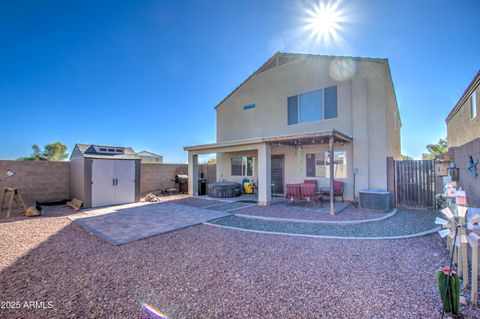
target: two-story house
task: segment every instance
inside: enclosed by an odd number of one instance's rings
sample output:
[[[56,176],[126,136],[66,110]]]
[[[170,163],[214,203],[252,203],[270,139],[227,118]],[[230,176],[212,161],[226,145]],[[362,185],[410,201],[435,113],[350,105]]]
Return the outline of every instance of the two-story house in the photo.
[[[217,179],[240,182],[245,177],[254,179],[258,184],[258,202],[264,205],[271,201],[272,191],[276,194],[283,194],[286,183],[297,183],[307,179],[317,179],[319,187],[328,187],[333,179],[345,182],[345,199],[352,200],[358,196],[358,191],[365,189],[387,189],[387,158],[401,159],[400,138],[401,121],[389,66],[387,59],[296,54],[278,52],[216,106],[217,128],[217,143],[184,147],[189,154],[189,194],[197,195],[197,163],[199,154],[217,153]],[[329,153],[334,153],[334,163],[330,166]]]

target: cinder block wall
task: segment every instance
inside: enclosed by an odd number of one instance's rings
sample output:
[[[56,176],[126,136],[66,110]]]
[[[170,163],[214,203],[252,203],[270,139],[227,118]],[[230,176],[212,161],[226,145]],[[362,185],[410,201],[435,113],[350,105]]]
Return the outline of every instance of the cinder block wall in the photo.
[[[3,191],[3,187],[18,188],[27,206],[33,205],[36,200],[40,202],[49,201],[56,201],[70,198],[70,162],[25,161],[5,160],[0,160],[0,190]],[[5,174],[9,169],[16,174],[10,177]]]
[[[144,196],[145,194],[169,187],[176,187],[176,186],[173,180],[176,175],[186,175],[188,171],[188,164],[170,164],[148,163],[142,163],[141,168],[141,195]]]
[[[453,160],[459,169],[459,179],[458,183],[460,187],[466,191],[467,199],[469,205],[472,206],[480,207],[480,168],[480,164],[477,165],[477,172],[479,176],[474,177],[471,171],[468,169],[469,165],[469,156],[472,156],[474,161],[479,160],[480,162],[480,138],[476,139],[459,147],[453,147],[448,150],[453,153]]]
[[[0,160],[0,192],[5,187],[15,188],[19,189],[27,205],[31,206],[37,201],[42,202],[57,201],[66,199],[70,199],[70,162],[25,161],[7,160]],[[175,183],[172,181],[176,175],[182,174],[186,175],[188,170],[188,164],[172,164],[142,163],[141,168],[141,195],[168,187],[176,187]],[[199,165],[199,171],[204,172],[208,182],[213,182],[216,180],[215,171],[216,173],[215,165]],[[5,174],[9,169],[16,174],[10,177]]]

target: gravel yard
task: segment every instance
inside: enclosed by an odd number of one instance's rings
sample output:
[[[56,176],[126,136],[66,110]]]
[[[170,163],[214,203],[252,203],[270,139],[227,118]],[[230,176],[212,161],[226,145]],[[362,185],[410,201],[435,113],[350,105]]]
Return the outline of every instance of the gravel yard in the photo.
[[[332,216],[328,213],[328,204],[324,203],[324,208],[302,207],[296,206],[289,203],[280,203],[272,205],[252,207],[235,211],[236,214],[241,214],[261,216],[267,217],[284,218],[296,219],[315,220],[342,221],[347,221],[369,219],[384,217],[386,213],[382,212],[361,209],[350,206],[344,209]]]
[[[261,220],[235,216],[230,216],[210,222],[213,224],[224,226],[235,227],[250,230],[299,234],[350,237],[381,237],[402,236],[414,234],[430,230],[437,227],[434,223],[435,217],[440,215],[436,213],[425,211],[401,211],[389,218],[373,222],[348,225],[303,223],[299,222],[275,221]]]
[[[447,250],[438,235],[410,239],[383,241],[359,241],[264,235],[200,225],[115,247],[97,238],[71,222],[60,213],[50,214],[47,210],[45,217],[27,219],[21,217],[0,223],[0,248],[3,254],[0,260],[0,301],[53,301],[53,309],[1,309],[1,318],[138,318],[141,302],[152,305],[172,318],[432,318],[440,318],[440,304],[434,273],[438,267],[447,264]],[[466,318],[480,318],[480,311],[471,308],[463,310]]]

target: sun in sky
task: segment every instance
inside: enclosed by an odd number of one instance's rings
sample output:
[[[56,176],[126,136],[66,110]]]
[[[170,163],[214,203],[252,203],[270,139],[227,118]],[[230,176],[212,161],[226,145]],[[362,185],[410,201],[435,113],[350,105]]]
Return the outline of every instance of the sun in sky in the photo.
[[[306,9],[305,25],[304,28],[309,34],[310,38],[316,42],[321,42],[328,43],[331,41],[338,41],[340,37],[340,31],[342,30],[342,26],[345,21],[343,13],[339,7],[340,1],[328,2],[321,1],[314,4],[314,6]]]

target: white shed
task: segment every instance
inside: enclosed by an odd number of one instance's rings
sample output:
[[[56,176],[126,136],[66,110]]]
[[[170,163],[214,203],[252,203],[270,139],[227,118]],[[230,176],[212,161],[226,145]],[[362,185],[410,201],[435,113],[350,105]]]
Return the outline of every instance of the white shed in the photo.
[[[130,147],[120,147],[80,144],[76,144],[70,158],[71,164],[70,177],[71,175],[71,197],[83,200],[83,208],[106,206],[138,202],[140,199],[140,187],[141,179],[140,175],[141,167],[141,160]]]

